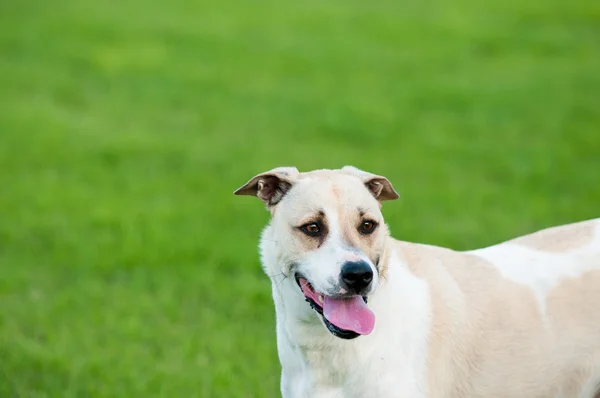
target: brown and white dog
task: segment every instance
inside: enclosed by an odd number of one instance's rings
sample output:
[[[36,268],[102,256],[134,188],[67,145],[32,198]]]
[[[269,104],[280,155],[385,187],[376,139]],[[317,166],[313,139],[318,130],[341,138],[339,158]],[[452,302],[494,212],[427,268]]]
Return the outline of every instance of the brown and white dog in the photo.
[[[585,398],[600,397],[600,219],[551,228],[479,250],[459,252],[435,246],[397,241],[391,237],[380,210],[382,201],[399,198],[388,179],[348,166],[338,170],[319,170],[303,173],[292,167],[280,167],[256,176],[234,193],[260,197],[271,213],[271,219],[261,235],[260,252],[265,271],[271,278],[277,325],[277,345],[282,368],[281,391],[284,398],[446,398],[523,398],[544,397]]]

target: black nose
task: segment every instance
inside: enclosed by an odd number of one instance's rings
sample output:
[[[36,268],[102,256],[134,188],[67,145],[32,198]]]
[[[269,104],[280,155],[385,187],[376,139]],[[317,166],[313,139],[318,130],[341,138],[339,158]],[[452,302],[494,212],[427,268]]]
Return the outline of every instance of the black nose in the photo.
[[[369,286],[373,278],[373,272],[369,264],[363,261],[358,261],[354,262],[346,262],[341,269],[341,278],[347,289],[353,293],[359,294],[362,293],[365,288]]]

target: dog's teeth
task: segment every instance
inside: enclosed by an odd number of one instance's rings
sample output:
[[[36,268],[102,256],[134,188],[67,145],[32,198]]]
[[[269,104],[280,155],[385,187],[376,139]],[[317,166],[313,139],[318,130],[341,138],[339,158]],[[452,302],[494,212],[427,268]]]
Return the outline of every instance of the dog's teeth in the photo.
[[[324,303],[324,299],[322,295],[320,295],[318,299],[318,300],[320,303]]]

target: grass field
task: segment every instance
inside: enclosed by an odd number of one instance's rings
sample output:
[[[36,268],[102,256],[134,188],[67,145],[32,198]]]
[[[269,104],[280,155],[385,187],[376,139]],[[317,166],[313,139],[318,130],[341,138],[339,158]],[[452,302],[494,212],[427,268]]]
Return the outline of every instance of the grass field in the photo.
[[[600,216],[600,4],[597,0],[383,1],[291,1],[91,0],[1,1],[0,5],[0,398],[277,397],[279,375],[269,281],[260,270],[256,242],[268,215],[258,199],[234,197],[231,192],[257,173],[281,165],[295,165],[302,170],[351,164],[390,177],[402,198],[383,207],[395,237],[463,249],[482,246],[551,225]]]

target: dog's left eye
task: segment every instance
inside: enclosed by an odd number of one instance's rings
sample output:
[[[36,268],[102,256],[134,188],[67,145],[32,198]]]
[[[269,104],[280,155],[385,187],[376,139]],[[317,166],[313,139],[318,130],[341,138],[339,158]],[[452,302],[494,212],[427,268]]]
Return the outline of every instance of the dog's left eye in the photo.
[[[363,221],[360,226],[359,228],[359,232],[363,234],[369,234],[373,232],[374,231],[377,224],[375,222],[371,221]]]

